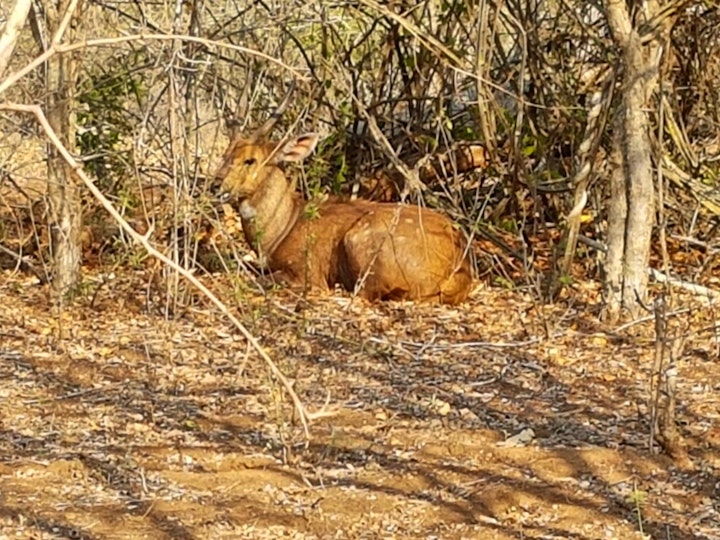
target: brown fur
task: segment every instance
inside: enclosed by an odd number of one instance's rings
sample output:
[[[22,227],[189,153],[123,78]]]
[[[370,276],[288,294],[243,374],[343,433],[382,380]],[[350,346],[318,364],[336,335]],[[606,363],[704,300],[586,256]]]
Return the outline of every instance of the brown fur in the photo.
[[[465,252],[466,243],[449,219],[433,211],[415,206],[378,203],[369,201],[327,201],[314,208],[304,202],[278,164],[283,162],[303,160],[314,149],[318,136],[309,133],[282,145],[237,138],[229,146],[216,177],[222,181],[220,200],[238,202],[246,240],[271,270],[280,274],[289,285],[327,290],[337,284],[352,292],[359,286],[358,295],[371,300],[397,299],[433,301],[451,304],[462,302],[467,296],[471,286],[471,268]]]

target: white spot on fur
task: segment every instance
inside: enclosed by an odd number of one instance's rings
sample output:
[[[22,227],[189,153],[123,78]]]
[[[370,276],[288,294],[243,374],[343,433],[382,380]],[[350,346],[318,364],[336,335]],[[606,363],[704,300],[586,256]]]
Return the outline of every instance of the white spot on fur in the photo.
[[[257,214],[254,208],[247,200],[243,200],[240,205],[239,212],[242,218],[247,220],[255,218]]]

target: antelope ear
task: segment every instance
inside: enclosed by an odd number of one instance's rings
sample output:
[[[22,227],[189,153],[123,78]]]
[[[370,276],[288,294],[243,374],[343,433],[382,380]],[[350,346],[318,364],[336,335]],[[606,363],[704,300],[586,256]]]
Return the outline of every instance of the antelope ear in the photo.
[[[300,136],[287,142],[283,147],[278,150],[275,159],[276,162],[294,162],[304,160],[315,148],[319,139],[319,135],[315,133],[309,133]]]

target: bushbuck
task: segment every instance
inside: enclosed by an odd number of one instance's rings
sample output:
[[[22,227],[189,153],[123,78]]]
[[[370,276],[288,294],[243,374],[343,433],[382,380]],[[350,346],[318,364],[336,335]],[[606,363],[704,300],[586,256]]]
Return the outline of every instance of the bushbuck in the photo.
[[[295,183],[289,180],[281,167],[281,163],[301,161],[314,151],[319,135],[309,133],[283,143],[268,142],[267,135],[287,103],[283,103],[266,123],[247,138],[236,137],[231,140],[216,176],[220,185],[219,201],[235,205],[239,212],[246,240],[274,275],[293,288],[329,290],[337,284],[369,300],[416,300],[455,304],[465,300],[471,287],[472,275],[464,237],[446,216],[419,206],[356,200],[352,201],[330,200],[314,205],[305,201],[295,190]]]

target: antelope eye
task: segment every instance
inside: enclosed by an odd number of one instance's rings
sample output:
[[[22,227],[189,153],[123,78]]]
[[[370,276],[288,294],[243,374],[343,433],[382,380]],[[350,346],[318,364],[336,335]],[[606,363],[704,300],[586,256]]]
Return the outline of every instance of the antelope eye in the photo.
[[[244,161],[244,166],[248,167],[253,165],[256,163],[256,159],[254,158],[249,158],[245,160]]]

